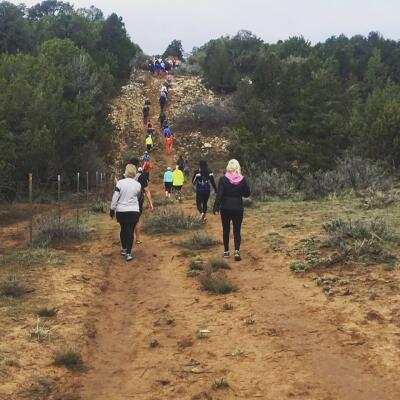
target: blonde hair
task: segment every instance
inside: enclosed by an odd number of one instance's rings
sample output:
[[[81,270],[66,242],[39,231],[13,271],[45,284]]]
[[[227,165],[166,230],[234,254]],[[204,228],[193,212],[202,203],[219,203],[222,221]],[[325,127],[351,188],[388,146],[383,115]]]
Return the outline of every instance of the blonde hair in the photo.
[[[228,163],[226,168],[226,172],[236,174],[241,175],[241,167],[239,163],[236,159],[231,159]]]
[[[125,170],[124,176],[127,178],[134,178],[136,176],[137,172],[137,171],[136,167],[132,164],[127,164]]]

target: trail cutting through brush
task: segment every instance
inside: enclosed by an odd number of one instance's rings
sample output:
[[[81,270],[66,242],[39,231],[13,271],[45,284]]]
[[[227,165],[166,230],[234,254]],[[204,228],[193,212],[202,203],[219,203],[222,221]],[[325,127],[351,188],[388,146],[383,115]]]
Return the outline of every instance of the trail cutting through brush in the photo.
[[[190,237],[190,232],[175,236],[144,236],[143,244],[134,248],[135,260],[128,264],[118,254],[118,226],[105,218],[98,228],[99,236],[90,251],[110,255],[109,264],[103,269],[103,289],[96,304],[91,305],[91,314],[96,324],[97,334],[89,346],[85,359],[88,371],[76,378],[82,400],[169,399],[240,399],[387,400],[400,398],[400,386],[397,382],[394,369],[385,369],[383,361],[368,347],[357,345],[350,332],[338,328],[348,316],[345,309],[332,305],[320,291],[311,290],[291,273],[283,254],[267,252],[263,237],[271,216],[261,210],[247,211],[243,231],[242,263],[230,262],[229,278],[240,288],[238,292],[221,296],[211,295],[201,290],[198,281],[185,275],[190,259],[182,256],[178,243]],[[162,81],[147,77],[125,89],[122,99],[116,101],[113,117],[117,130],[118,156],[129,146],[144,149],[144,135],[140,104],[145,97],[153,103],[151,119],[154,125],[158,112],[158,92]],[[176,152],[167,160],[162,145],[153,153],[152,161],[156,166],[150,186],[153,194],[162,195],[161,172],[177,158]],[[176,78],[167,111],[171,113],[180,101],[178,89],[195,78]],[[205,231],[211,238],[220,239],[221,235],[219,217],[209,216]],[[182,205],[174,205],[189,213],[195,213],[194,199],[185,199]],[[222,249],[218,246],[201,254],[206,258],[219,257]],[[228,384],[225,388],[213,389],[211,384],[222,379]],[[196,334],[201,329],[209,330],[207,337],[201,339]],[[130,89],[135,97],[135,108],[128,102]],[[160,344],[153,348],[148,344],[155,339]],[[162,140],[159,128],[156,139]],[[232,306],[229,310],[224,306],[227,302]]]

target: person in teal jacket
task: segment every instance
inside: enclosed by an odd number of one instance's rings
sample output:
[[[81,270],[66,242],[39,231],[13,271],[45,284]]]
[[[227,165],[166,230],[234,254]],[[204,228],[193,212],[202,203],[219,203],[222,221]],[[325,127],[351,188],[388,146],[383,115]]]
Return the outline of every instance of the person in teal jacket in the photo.
[[[168,167],[166,172],[164,174],[164,179],[163,179],[165,190],[165,194],[166,198],[170,198],[172,189],[173,179],[173,175],[172,171],[170,167]]]

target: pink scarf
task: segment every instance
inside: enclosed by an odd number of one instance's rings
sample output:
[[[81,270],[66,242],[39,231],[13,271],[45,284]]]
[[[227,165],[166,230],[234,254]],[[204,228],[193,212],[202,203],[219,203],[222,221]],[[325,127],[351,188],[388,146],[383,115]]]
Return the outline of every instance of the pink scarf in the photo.
[[[233,174],[229,172],[228,171],[225,175],[225,177],[229,180],[231,184],[235,185],[239,185],[241,181],[242,181],[244,177],[242,175],[238,174]]]

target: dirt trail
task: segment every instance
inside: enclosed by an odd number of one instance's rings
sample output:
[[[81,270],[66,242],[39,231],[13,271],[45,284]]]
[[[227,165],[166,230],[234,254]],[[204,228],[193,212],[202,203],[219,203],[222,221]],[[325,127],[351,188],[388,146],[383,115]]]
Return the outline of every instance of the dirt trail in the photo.
[[[249,399],[378,400],[400,399],[400,386],[395,379],[395,373],[388,373],[368,349],[357,345],[351,334],[339,329],[340,323],[348,317],[342,308],[332,305],[320,291],[307,288],[304,282],[292,275],[282,254],[266,252],[263,238],[267,216],[253,210],[247,213],[243,233],[242,263],[232,263],[229,275],[239,288],[238,292],[223,296],[213,296],[201,291],[197,280],[186,277],[189,259],[179,255],[181,249],[177,244],[190,234],[172,237],[144,236],[144,242],[135,252],[136,260],[129,265],[118,256],[118,227],[110,228],[110,223],[105,217],[98,229],[101,235],[90,251],[115,254],[106,270],[104,278],[106,289],[90,313],[96,321],[97,334],[84,358],[89,370],[76,379],[81,387],[80,394],[82,400],[167,399]],[[155,108],[160,81],[147,79],[143,94],[150,97]],[[205,232],[216,239],[220,238],[220,225],[218,217],[210,216]],[[160,169],[155,172],[151,187],[152,191],[161,192]],[[230,386],[222,390],[211,390],[213,381],[223,378]],[[152,160],[164,168],[167,160],[158,149]],[[195,212],[193,200],[185,200],[181,207],[187,212]],[[219,256],[220,247],[202,253],[206,258]],[[210,330],[207,338],[200,339],[195,335],[200,328]],[[156,338],[160,345],[152,349],[148,344]],[[230,310],[223,309],[226,302],[234,307]],[[171,99],[176,102],[172,89]]]

